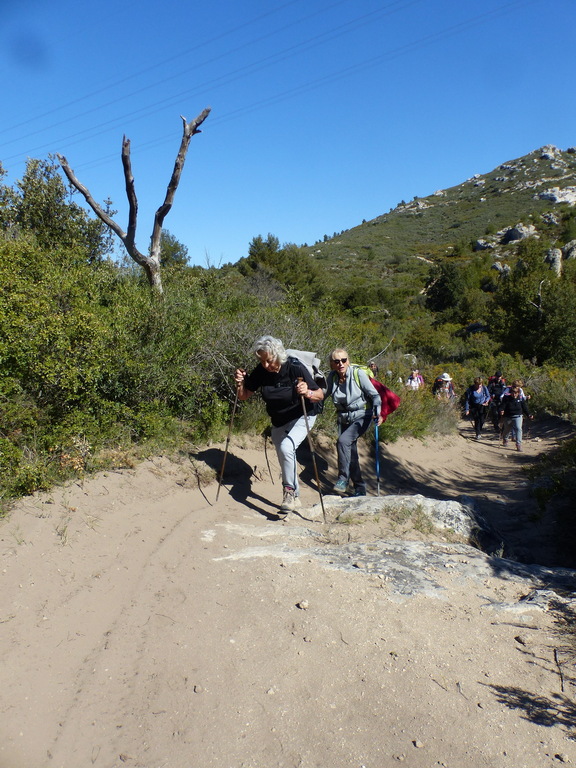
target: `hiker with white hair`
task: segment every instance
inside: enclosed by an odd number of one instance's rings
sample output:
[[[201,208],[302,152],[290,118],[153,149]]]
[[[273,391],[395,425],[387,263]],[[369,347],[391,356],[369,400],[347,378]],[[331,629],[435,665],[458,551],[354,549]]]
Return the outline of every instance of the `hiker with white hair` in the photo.
[[[323,390],[316,384],[306,366],[299,360],[289,356],[280,339],[267,335],[256,340],[251,350],[260,361],[249,375],[246,370],[240,368],[235,371],[235,379],[239,401],[245,401],[260,389],[272,423],[271,436],[277,453],[282,475],[283,498],[280,508],[280,518],[300,507],[296,451],[307,435],[307,430],[312,428],[320,409],[319,405],[324,398]]]
[[[432,394],[437,398],[441,400],[450,400],[454,399],[456,395],[452,379],[448,373],[444,372],[440,376],[436,378],[432,388]]]

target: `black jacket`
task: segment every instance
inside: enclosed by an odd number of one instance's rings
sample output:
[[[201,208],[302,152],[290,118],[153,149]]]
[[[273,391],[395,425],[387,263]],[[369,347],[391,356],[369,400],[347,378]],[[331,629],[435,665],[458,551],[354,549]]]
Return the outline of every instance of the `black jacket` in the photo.
[[[521,399],[514,397],[511,393],[503,397],[501,402],[500,411],[504,416],[509,418],[522,415],[529,416],[528,406],[525,399]]]

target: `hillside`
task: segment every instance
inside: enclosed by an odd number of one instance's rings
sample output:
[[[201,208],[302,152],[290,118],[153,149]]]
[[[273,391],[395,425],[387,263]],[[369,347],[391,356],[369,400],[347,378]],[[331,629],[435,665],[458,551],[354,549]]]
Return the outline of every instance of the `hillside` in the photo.
[[[553,227],[558,213],[576,202],[576,150],[573,146],[564,151],[547,145],[518,159],[507,161],[489,173],[477,174],[458,185],[406,203],[402,201],[395,209],[342,233],[334,238],[307,248],[307,253],[338,281],[348,277],[368,282],[377,277],[383,284],[401,287],[406,280],[424,280],[431,263],[453,255],[458,246],[480,239],[521,222],[527,225],[533,222],[546,231]]]

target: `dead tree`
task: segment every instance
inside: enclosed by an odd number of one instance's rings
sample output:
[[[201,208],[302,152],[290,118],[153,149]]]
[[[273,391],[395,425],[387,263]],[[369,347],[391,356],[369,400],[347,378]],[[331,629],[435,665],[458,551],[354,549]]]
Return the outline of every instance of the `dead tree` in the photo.
[[[162,227],[165,218],[172,206],[174,197],[179,183],[190,141],[193,135],[201,132],[200,127],[212,109],[206,108],[189,124],[182,115],[183,127],[183,135],[163,204],[156,210],[149,254],[144,256],[135,245],[138,206],[131,166],[130,151],[130,140],[124,136],[122,143],[122,159],[129,210],[128,228],[126,232],[110,217],[94,199],[89,190],[77,179],[64,156],[56,155],[68,180],[83,196],[88,204],[99,218],[119,237],[131,258],[144,269],[150,286],[160,295],[163,291],[160,270],[160,255]]]

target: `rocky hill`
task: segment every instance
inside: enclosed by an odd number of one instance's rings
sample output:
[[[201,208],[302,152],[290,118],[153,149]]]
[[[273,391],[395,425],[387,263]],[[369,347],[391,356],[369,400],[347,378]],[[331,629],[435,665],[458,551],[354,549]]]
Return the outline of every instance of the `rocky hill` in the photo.
[[[459,185],[407,202],[403,201],[387,213],[305,249],[328,273],[341,281],[342,277],[364,275],[367,282],[377,277],[384,284],[399,287],[407,280],[421,282],[429,272],[430,265],[459,253],[472,245],[479,250],[486,248],[498,251],[497,245],[505,246],[521,237],[544,232],[553,241],[561,237],[560,225],[562,214],[576,204],[576,146],[563,151],[553,146],[545,146],[520,158],[507,161],[489,173],[477,173]]]

